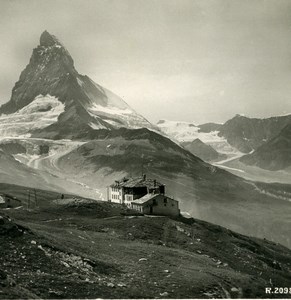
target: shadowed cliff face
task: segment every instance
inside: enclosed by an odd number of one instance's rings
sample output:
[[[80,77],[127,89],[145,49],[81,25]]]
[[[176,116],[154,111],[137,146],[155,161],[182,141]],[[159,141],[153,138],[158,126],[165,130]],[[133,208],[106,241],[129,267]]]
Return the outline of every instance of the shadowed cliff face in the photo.
[[[262,145],[267,141],[271,139],[277,135],[286,125],[291,123],[291,115],[279,117],[275,117],[263,119],[249,118],[243,116],[237,115],[232,119],[228,121],[220,127],[219,135],[225,137],[229,144],[233,146],[242,152],[246,153],[250,152],[255,149]]]
[[[56,38],[45,31],[40,38],[40,45],[34,49],[28,65],[22,72],[18,81],[15,85],[12,91],[12,95],[10,101],[2,106],[0,110],[0,113],[8,114],[13,113],[27,105],[37,96],[41,94],[44,95],[49,94],[60,98],[60,100],[64,102],[72,98],[75,93],[78,98],[76,78],[77,71],[75,70],[73,60],[68,52],[60,43]]]
[[[274,171],[277,170],[281,170],[287,168],[291,166],[291,123],[285,127],[283,129],[279,134],[261,146],[253,153],[245,156],[240,159],[240,161],[248,165],[252,165],[257,166],[261,168]]]
[[[194,141],[181,143],[183,147],[189,151],[196,156],[197,156],[205,161],[212,162],[220,159],[221,160],[227,157],[224,155],[219,153],[213,148],[211,146],[204,143],[199,139],[195,139]]]

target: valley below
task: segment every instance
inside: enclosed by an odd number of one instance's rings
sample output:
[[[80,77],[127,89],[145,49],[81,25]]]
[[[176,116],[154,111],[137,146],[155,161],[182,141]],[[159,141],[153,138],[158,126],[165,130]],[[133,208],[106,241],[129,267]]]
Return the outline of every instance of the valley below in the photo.
[[[276,183],[274,182],[280,183],[291,184],[291,169],[290,167],[283,170],[273,171],[266,170],[255,166],[249,166],[239,161],[239,158],[235,158],[225,162],[219,162],[214,164],[236,175],[249,180],[255,181],[259,181],[269,183]]]

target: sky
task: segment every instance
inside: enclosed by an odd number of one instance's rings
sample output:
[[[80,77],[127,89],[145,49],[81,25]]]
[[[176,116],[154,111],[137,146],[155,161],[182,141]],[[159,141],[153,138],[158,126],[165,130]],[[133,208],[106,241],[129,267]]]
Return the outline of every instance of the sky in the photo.
[[[260,118],[291,113],[291,1],[284,0],[51,0],[0,0],[0,64],[1,68],[0,87],[0,104],[7,102],[11,95],[11,91],[21,72],[28,63],[33,49],[38,45],[41,33],[45,30],[58,37],[72,55],[78,72],[89,76],[95,81],[122,97],[131,107],[154,123],[161,119],[193,122],[197,124],[208,122],[224,122],[237,114]]]

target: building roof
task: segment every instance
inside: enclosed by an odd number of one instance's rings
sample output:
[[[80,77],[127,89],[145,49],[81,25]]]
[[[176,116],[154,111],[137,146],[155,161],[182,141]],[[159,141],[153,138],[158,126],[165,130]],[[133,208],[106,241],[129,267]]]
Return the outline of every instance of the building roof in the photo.
[[[150,194],[150,193],[138,199],[131,201],[132,204],[139,204],[141,205],[159,196],[162,196],[164,198],[170,199],[170,200],[178,202],[178,201],[167,196],[159,194]]]
[[[144,176],[140,176],[142,177],[132,178],[125,178],[119,181],[117,181],[109,187],[124,187],[128,188],[139,187],[143,187],[154,188],[164,185],[159,182],[153,179],[148,179]]]
[[[140,198],[133,201],[131,201],[131,203],[136,204],[143,204],[155,198],[161,194],[146,194],[146,195]]]

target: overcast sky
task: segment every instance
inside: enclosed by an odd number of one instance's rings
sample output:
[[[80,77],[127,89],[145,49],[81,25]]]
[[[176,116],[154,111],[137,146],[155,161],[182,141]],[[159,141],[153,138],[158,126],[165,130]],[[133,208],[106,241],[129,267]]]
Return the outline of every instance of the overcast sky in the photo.
[[[120,96],[136,110],[153,122],[162,119],[193,121],[197,124],[210,121],[223,122],[238,113],[253,117],[265,117],[291,113],[291,1],[275,0],[196,0],[49,0],[0,0],[0,63],[1,67],[0,88],[0,103],[8,102],[13,87],[24,67],[28,64],[32,49],[39,44],[39,36],[45,29],[58,37],[72,55],[77,70]]]

